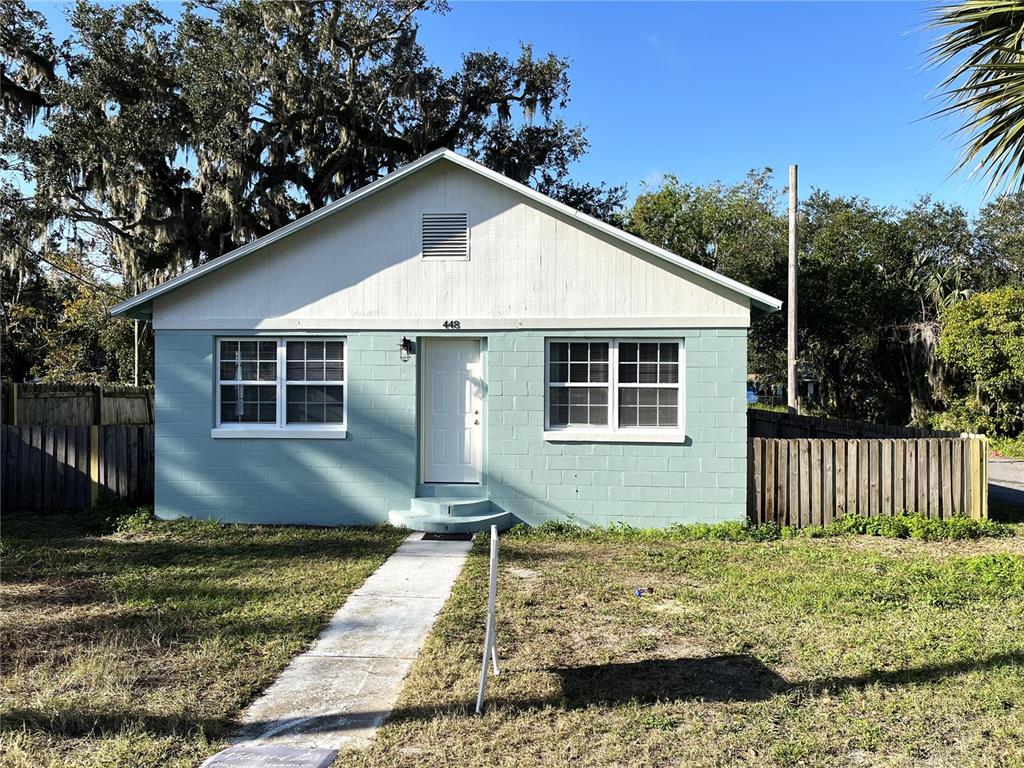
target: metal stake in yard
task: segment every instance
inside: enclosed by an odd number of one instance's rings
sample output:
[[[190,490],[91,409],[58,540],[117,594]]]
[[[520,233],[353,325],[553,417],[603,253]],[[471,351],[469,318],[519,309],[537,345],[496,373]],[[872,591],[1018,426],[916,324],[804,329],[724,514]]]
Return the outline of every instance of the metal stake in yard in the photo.
[[[498,566],[498,530],[496,525],[492,525],[490,529],[490,561],[489,586],[486,628],[476,708],[476,714],[480,716],[482,712],[487,676],[488,656],[492,662],[494,676],[499,674],[498,659],[496,649],[496,633],[495,618]]]
[[[798,213],[797,180],[797,165],[793,164],[789,168],[789,233],[787,319],[787,405],[790,413],[799,413],[797,383],[797,287],[798,265],[797,235]]]

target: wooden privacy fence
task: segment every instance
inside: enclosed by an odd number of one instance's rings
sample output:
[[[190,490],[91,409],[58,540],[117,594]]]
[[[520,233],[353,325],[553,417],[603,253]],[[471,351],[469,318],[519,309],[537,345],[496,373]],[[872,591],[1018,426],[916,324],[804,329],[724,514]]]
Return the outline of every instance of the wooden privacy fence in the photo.
[[[962,433],[873,423],[842,419],[812,416],[808,416],[749,408],[747,412],[748,420],[748,436],[760,438],[928,438],[937,437],[960,438]]]
[[[988,455],[985,437],[892,439],[776,439],[752,438],[748,458],[748,510],[752,522],[795,526],[826,525],[845,515],[881,516],[910,512],[941,519],[960,514],[976,518],[987,518]]]
[[[133,504],[147,504],[153,501],[153,426],[21,426],[3,425],[2,430],[2,504],[4,509],[82,509],[90,507],[102,492],[106,492]]]
[[[43,426],[142,425],[153,423],[153,387],[139,387],[118,385],[58,384],[22,384],[3,382],[3,420],[4,424]]]

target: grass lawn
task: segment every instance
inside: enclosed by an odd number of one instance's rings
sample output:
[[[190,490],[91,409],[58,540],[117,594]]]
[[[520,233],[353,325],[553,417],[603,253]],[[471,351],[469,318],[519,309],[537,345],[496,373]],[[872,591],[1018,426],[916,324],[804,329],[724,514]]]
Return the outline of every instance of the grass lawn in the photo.
[[[86,534],[70,515],[25,516],[5,512],[3,520],[3,568],[0,601],[0,765],[5,767],[70,766],[140,767],[196,765],[219,748],[233,716],[317,635],[335,609],[385,560],[405,535],[392,528],[320,529],[221,526],[190,522],[152,524],[135,533],[100,536]]]
[[[396,713],[367,752],[342,754],[339,766],[918,766],[1015,766],[1024,764],[1024,538],[932,543],[860,537],[754,542],[640,540],[612,534],[574,538],[535,534],[503,537],[498,637],[504,672],[489,683],[489,707],[482,719],[470,715],[480,662],[486,575],[486,548],[479,542],[409,679]],[[652,587],[653,594],[635,598],[635,587]]]

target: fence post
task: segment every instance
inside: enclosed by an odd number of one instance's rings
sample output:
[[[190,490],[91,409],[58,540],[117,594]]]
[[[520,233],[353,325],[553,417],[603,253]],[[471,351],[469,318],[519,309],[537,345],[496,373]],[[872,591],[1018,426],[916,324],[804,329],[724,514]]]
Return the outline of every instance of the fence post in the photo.
[[[985,438],[977,436],[966,438],[969,446],[969,467],[968,472],[969,482],[970,516],[977,519],[984,519],[988,517],[987,460],[988,461],[987,449]]]
[[[93,425],[101,425],[103,422],[103,387],[100,385],[95,385],[93,389]]]
[[[10,415],[10,424],[13,426],[18,426],[19,422],[18,409],[18,400],[19,396],[17,383],[12,381],[9,387],[9,400],[8,411]]]
[[[100,465],[99,438],[99,433],[100,427],[96,424],[89,427],[89,450],[90,494],[90,507],[94,506],[99,496],[100,484],[100,475],[99,471]]]

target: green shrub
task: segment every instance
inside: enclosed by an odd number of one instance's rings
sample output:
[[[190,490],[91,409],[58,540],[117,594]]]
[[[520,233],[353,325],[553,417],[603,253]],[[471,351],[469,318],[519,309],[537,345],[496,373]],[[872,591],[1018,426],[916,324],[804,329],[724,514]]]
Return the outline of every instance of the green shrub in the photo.
[[[990,439],[989,444],[989,449],[1003,456],[1018,458],[1024,458],[1024,433],[1014,438],[1010,437],[995,437]]]

